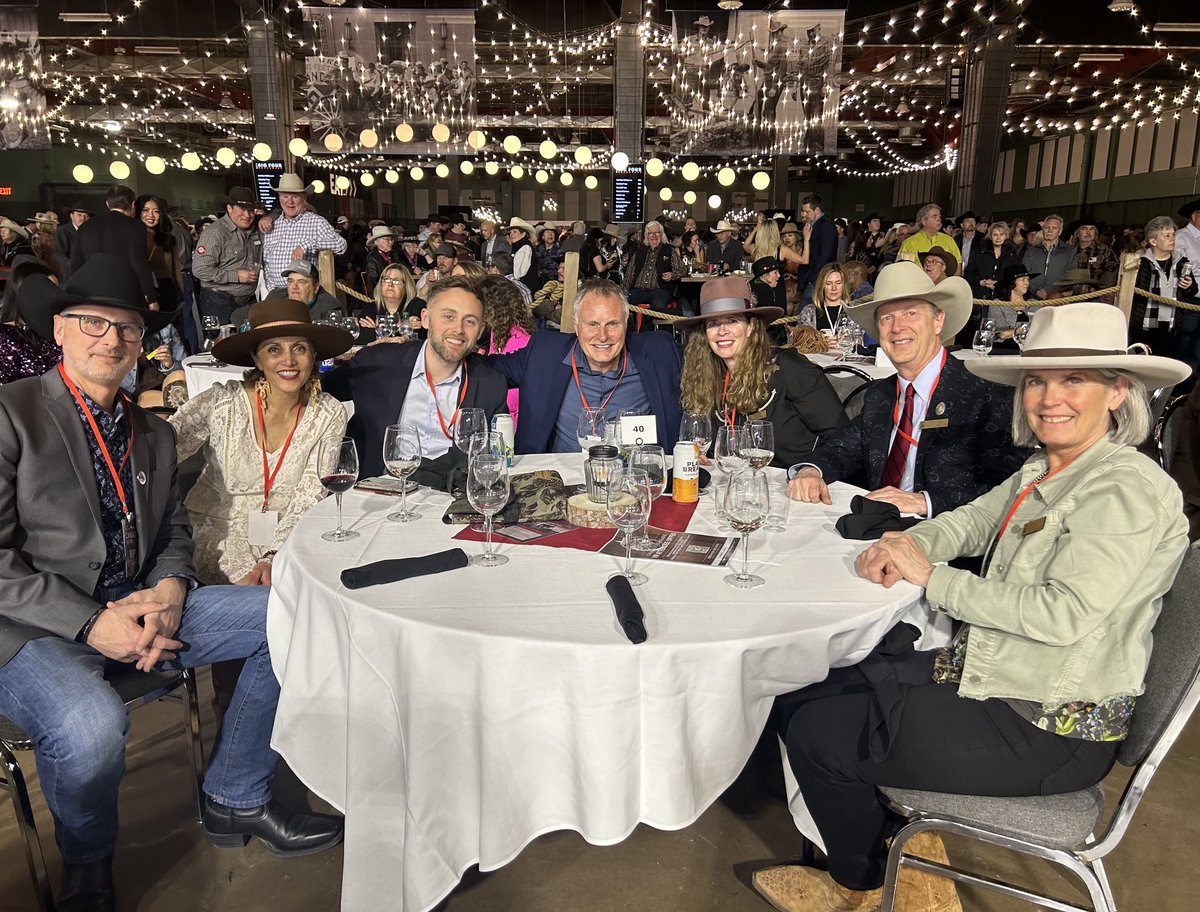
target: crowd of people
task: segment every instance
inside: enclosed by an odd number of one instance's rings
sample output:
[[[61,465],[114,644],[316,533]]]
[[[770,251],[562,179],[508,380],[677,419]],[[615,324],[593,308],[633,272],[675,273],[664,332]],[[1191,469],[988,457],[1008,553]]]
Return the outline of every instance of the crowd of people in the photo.
[[[386,428],[399,422],[419,429],[422,479],[450,490],[465,456],[453,446],[455,416],[468,407],[513,415],[516,453],[577,453],[583,413],[652,416],[660,445],[671,451],[687,413],[732,426],[762,418],[774,425],[774,465],[788,474],[788,496],[799,503],[831,503],[829,484],[848,481],[918,522],[907,531],[887,532],[858,557],[857,572],[885,587],[903,579],[925,588],[932,607],[962,622],[952,646],[936,652],[913,651],[914,629],[899,625],[866,661],[777,701],[771,719],[829,852],[829,872],[788,865],[759,872],[754,884],[779,910],[873,909],[895,820],[879,801],[876,785],[1013,795],[1075,790],[1098,782],[1111,768],[1142,688],[1153,621],[1189,539],[1179,485],[1138,449],[1151,430],[1148,390],[1182,385],[1198,364],[1198,312],[1137,298],[1130,318],[1104,299],[1039,308],[1054,298],[1111,287],[1118,269],[1136,269],[1138,287],[1179,303],[1195,300],[1200,201],[1120,241],[1095,224],[985,222],[966,212],[951,225],[931,203],[912,225],[831,219],[817,195],[804,197],[795,222],[761,213],[751,225],[685,223],[675,237],[657,220],[638,230],[468,221],[466,215],[430,216],[410,236],[400,226],[331,224],[305,203],[311,188],[289,173],[278,181],[279,212],[263,213],[248,188],[230,190],[221,215],[190,227],[160,198],[113,186],[101,216],[74,208],[60,227],[43,212],[35,229],[0,220],[6,278],[0,364],[0,711],[30,732],[65,863],[61,909],[115,909],[116,798],[127,730],[124,706],[97,672],[106,659],[148,670],[229,661],[226,710],[205,782],[204,829],[217,846],[237,846],[256,836],[282,856],[320,851],[342,839],[341,819],[282,807],[269,790],[277,759],[268,742],[278,693],[264,631],[272,562],[304,512],[324,496],[316,458],[321,440],[346,434],[356,442],[363,476],[382,475]],[[845,316],[861,327],[895,366],[896,377],[871,383],[852,417],[816,360]],[[202,345],[208,325],[241,328],[214,341],[212,356],[246,372],[165,411],[171,426],[138,405],[140,393]],[[1031,323],[1022,354],[962,361],[950,353],[961,333],[983,320]],[[323,249],[342,259],[338,275],[371,301],[347,306],[321,282],[313,261]],[[926,909],[959,909],[952,887],[909,870],[901,888],[927,897]],[[905,711],[878,728],[878,673],[905,680]],[[679,311],[673,332],[636,332],[635,304]],[[204,467],[185,499],[177,491],[175,465],[201,453]],[[569,326],[563,328],[567,254],[580,253]],[[788,312],[799,317],[798,332],[781,334],[775,321]],[[1153,354],[1125,355],[1130,341],[1145,341]],[[68,717],[91,719],[84,737]]]

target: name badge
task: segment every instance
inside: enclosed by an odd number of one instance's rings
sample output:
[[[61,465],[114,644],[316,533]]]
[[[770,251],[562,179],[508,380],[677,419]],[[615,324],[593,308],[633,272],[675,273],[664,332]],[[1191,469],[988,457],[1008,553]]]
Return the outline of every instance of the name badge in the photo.
[[[639,446],[645,444],[657,444],[657,427],[654,415],[639,415],[637,416],[624,416],[620,418],[620,439],[623,446]]]
[[[919,426],[921,430],[946,428],[949,424],[949,418],[924,419]]]
[[[257,547],[266,547],[273,544],[278,522],[278,512],[273,510],[264,511],[258,510],[250,510],[248,514],[248,521],[247,538],[250,545]]]
[[[1025,524],[1022,529],[1022,535],[1027,536],[1043,529],[1046,523],[1046,517],[1044,516],[1030,521]]]

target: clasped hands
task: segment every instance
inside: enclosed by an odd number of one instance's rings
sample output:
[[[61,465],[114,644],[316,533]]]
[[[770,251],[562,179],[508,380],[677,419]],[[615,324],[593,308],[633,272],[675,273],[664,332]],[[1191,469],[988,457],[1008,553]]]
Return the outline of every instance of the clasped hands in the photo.
[[[909,533],[901,532],[885,532],[878,541],[859,554],[855,560],[855,568],[859,576],[889,588],[902,579],[922,588],[927,587],[933,568],[932,564],[921,548]]]
[[[135,665],[138,670],[149,673],[159,661],[174,659],[183,644],[173,638],[180,624],[187,587],[182,580],[172,577],[160,581],[155,587],[135,591],[121,599],[107,602],[88,634],[87,644],[108,658]]]

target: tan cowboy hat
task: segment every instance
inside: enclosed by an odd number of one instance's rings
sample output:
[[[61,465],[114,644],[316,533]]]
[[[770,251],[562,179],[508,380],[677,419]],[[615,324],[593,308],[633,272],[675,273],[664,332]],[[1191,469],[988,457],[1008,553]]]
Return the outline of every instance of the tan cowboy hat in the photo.
[[[702,286],[700,296],[700,316],[675,321],[674,327],[683,328],[696,326],[711,318],[722,315],[741,315],[757,318],[768,323],[783,316],[783,309],[776,307],[752,307],[753,297],[748,283],[744,278],[732,276],[708,280]]]
[[[1167,357],[1127,353],[1127,330],[1125,317],[1118,307],[1093,301],[1045,307],[1036,311],[1031,319],[1023,350],[1019,356],[1003,356],[971,359],[965,362],[968,370],[984,379],[1012,386],[1018,385],[1022,372],[1033,369],[1116,369],[1136,375],[1150,388],[1169,387],[1181,382],[1191,374],[1191,368],[1183,362]]]
[[[794,222],[786,222],[781,231],[781,236],[789,234],[799,234],[800,230]]]
[[[353,336],[343,328],[314,324],[308,306],[303,302],[285,298],[260,300],[249,308],[250,330],[221,339],[213,346],[212,353],[215,358],[226,363],[244,367],[254,367],[253,355],[262,343],[269,339],[293,336],[305,337],[314,343],[317,361],[327,360],[347,351],[353,344]]]
[[[0,227],[7,228],[25,240],[29,240],[29,233],[27,229],[7,217],[0,217]]]
[[[517,229],[526,233],[528,237],[532,240],[536,234],[535,230],[529,223],[518,217],[513,216],[505,229],[506,232],[513,229]]]
[[[1074,268],[1066,271],[1061,279],[1054,284],[1056,289],[1072,288],[1078,285],[1086,285],[1095,288],[1101,287],[1099,281],[1092,277],[1090,270],[1087,268]]]
[[[848,314],[861,325],[877,333],[876,313],[879,306],[899,300],[921,300],[927,302],[946,314],[941,335],[943,342],[951,340],[966,324],[971,314],[972,298],[970,285],[961,277],[951,276],[936,285],[920,266],[910,261],[900,261],[886,266],[879,271],[872,301],[846,307]]]
[[[302,193],[307,194],[313,192],[314,184],[304,185],[297,174],[288,172],[281,175],[277,185],[272,185],[272,190],[278,193]]]
[[[718,221],[713,233],[718,233],[727,231],[730,232],[735,232],[739,229],[737,226],[724,219]]]
[[[954,255],[939,245],[935,245],[926,251],[918,253],[919,260],[923,266],[926,259],[931,256],[944,262],[947,277],[957,275],[958,269],[958,261]]]
[[[602,233],[615,239],[620,239],[620,231],[616,224],[609,223],[602,229]]]
[[[369,248],[375,241],[381,238],[395,238],[395,234],[393,230],[385,225],[379,225],[372,228],[366,242]]]

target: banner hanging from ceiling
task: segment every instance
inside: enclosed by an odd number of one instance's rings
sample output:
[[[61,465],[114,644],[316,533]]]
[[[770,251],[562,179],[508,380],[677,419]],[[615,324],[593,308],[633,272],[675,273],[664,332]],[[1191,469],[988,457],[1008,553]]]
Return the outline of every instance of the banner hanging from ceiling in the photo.
[[[41,48],[37,26],[36,6],[0,8],[0,150],[44,150],[50,148],[49,128],[46,118],[46,100],[42,85]]]
[[[659,87],[672,112],[672,150],[684,154],[719,153],[723,155],[836,153],[844,10],[775,11],[777,12],[674,11],[673,21],[672,63],[669,86]]]
[[[306,102],[312,137],[318,144],[329,132],[341,133],[349,145],[364,128],[375,129],[381,140],[381,151],[395,141],[394,127],[404,122],[414,127],[416,145],[406,144],[405,151],[416,151],[428,137],[428,126],[443,122],[456,134],[470,129],[474,117],[476,80],[473,11],[446,11],[351,9],[305,6],[304,41],[313,51],[306,59]]]

